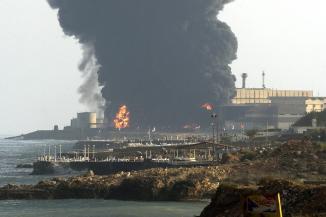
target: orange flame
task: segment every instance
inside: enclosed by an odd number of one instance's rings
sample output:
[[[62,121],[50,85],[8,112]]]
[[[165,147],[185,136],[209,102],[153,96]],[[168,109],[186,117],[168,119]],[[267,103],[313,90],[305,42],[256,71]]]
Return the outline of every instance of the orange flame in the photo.
[[[121,105],[123,106],[120,106],[119,110],[116,114],[114,121],[113,120],[116,129],[121,129],[128,128],[129,126],[130,119],[129,114],[130,114],[126,105]]]
[[[209,103],[206,103],[204,104],[200,107],[209,111],[212,111],[213,109],[213,105]]]

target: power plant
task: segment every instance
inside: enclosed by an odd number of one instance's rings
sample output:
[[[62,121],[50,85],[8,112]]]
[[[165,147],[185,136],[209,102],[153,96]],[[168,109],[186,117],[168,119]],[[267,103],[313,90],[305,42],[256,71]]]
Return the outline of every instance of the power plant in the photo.
[[[243,132],[250,129],[265,130],[279,130],[284,131],[289,130],[294,123],[307,114],[313,112],[320,112],[326,109],[326,97],[315,97],[312,90],[279,90],[266,87],[265,80],[266,75],[264,71],[262,74],[262,88],[251,88],[247,87],[248,73],[241,74],[242,80],[242,88],[236,88],[235,96],[231,99],[230,103],[214,108],[213,104],[206,103],[200,107],[204,110],[202,123],[207,123],[202,126],[194,120],[193,127],[181,127],[171,131],[166,131],[158,125],[154,129],[163,133],[174,132],[192,132],[201,133],[207,135],[211,133],[211,128],[217,126],[220,133],[225,132]],[[65,139],[69,140],[96,139],[110,138],[114,134],[118,133],[122,130],[123,133],[131,133],[135,130],[135,135],[141,133],[147,135],[146,129],[131,127],[131,129],[126,131],[125,128],[129,128],[129,112],[126,105],[122,105],[116,115],[116,119],[104,121],[104,118],[99,118],[95,112],[87,112],[77,113],[77,117],[71,119],[69,126],[65,126],[62,131],[56,124],[52,130],[41,130],[20,136],[18,138],[29,139]],[[210,119],[211,113],[218,114],[216,119],[210,124]]]
[[[75,118],[71,119],[71,125],[67,127],[65,127],[66,130],[71,129],[94,129],[103,128],[103,124],[104,120],[100,118],[97,118],[97,114],[94,112],[85,112],[81,113],[77,113],[77,118]]]
[[[268,88],[266,88],[265,81],[266,72],[262,72],[262,88],[247,88],[246,83],[249,74],[243,73],[242,76],[242,88],[237,88],[235,97],[231,100],[231,104],[222,106],[220,112],[221,120],[224,124],[225,129],[236,129],[240,130],[251,129],[275,129],[286,130],[290,128],[295,122],[306,114],[312,112],[322,112],[326,107],[326,97],[314,97],[313,91],[309,90],[279,90]]]

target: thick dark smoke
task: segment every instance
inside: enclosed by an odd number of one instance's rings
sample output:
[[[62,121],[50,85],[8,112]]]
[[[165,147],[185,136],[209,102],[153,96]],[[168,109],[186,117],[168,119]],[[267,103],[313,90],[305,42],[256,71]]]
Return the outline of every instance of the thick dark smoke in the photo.
[[[65,34],[76,37],[82,45],[89,50],[85,52],[83,63],[84,67],[96,60],[95,69],[91,72],[97,72],[99,85],[103,86],[102,95],[106,102],[106,116],[111,117],[115,114],[119,106],[123,104],[127,105],[131,114],[132,126],[137,127],[157,126],[166,127],[179,127],[186,124],[206,122],[207,112],[203,111],[201,105],[208,102],[216,105],[227,101],[234,95],[234,79],[229,64],[236,58],[237,44],[236,38],[228,26],[216,18],[218,13],[229,0],[49,0],[50,6],[58,10],[58,17]],[[93,91],[91,85],[88,93],[88,86],[86,81],[81,92],[84,96]]]

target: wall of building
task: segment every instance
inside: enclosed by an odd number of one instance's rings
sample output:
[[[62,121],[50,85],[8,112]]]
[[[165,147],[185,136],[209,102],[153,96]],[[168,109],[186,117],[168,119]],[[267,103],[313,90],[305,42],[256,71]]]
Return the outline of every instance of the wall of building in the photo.
[[[277,90],[266,88],[240,88],[236,90],[236,96],[232,99],[232,103],[235,104],[256,104],[267,103],[271,103],[270,97],[275,97],[313,97],[313,91],[297,90]]]
[[[291,114],[300,115],[305,115],[306,111],[306,101],[307,97],[271,97],[271,103],[276,106],[278,107],[278,114],[281,115]]]
[[[305,101],[306,107],[306,111],[307,113],[316,112],[320,112],[326,109],[326,100],[325,98],[317,97],[311,97],[313,98],[309,98]]]
[[[81,128],[80,127],[80,126],[79,122],[77,118],[75,118],[71,120],[71,125],[70,126],[75,129]]]
[[[220,114],[221,120],[226,128],[235,128],[235,130],[261,129],[272,128],[277,128],[278,120],[277,121],[278,115],[278,111],[276,106],[269,104],[248,104],[246,105],[229,105],[221,107]]]
[[[75,129],[96,129],[97,127],[97,114],[92,112],[82,112],[84,113],[79,113],[77,114],[77,118],[72,119],[71,122],[71,127]]]
[[[305,115],[295,114],[280,114],[278,115],[278,119],[277,128],[279,129],[286,130],[288,129],[301,118]]]
[[[278,109],[278,121],[277,128],[280,129],[284,130],[288,129],[297,121],[306,114],[306,101],[307,97],[270,97],[272,105],[275,105]]]
[[[232,100],[232,105],[252,105],[251,111],[253,111],[252,115],[247,112],[244,116],[241,111],[242,119],[246,121],[249,128],[261,126],[263,122],[270,122],[270,125],[276,128],[283,129],[289,129],[289,127],[308,112],[315,111],[321,111],[326,108],[324,98],[313,98],[313,91],[299,90],[277,90],[266,88],[240,88],[236,90],[236,96]],[[262,109],[258,105],[269,105],[278,110]],[[260,120],[256,116],[265,117]],[[261,114],[266,111],[266,114]]]

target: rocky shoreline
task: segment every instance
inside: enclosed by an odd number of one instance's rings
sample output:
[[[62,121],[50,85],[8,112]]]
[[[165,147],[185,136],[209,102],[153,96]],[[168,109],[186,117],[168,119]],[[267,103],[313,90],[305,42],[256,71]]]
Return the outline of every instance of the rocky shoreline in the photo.
[[[282,179],[262,178],[258,184],[247,185],[222,181],[231,172],[224,168],[212,167],[208,168],[197,168],[187,169],[183,168],[175,169],[153,169],[145,171],[126,173],[121,173],[110,176],[98,176],[90,172],[82,176],[66,178],[56,178],[46,181],[42,181],[35,185],[16,185],[8,184],[0,189],[0,200],[32,200],[39,199],[43,200],[56,199],[109,199],[143,201],[175,201],[211,199],[210,204],[201,212],[200,217],[242,217],[242,208],[241,199],[249,195],[255,195],[260,194],[267,195],[282,194],[284,217],[326,217],[326,186],[321,185],[305,184]]]
[[[222,167],[199,167],[200,168],[153,169],[131,172],[123,172],[108,176],[99,176],[90,171],[86,174],[82,176],[63,178],[54,178],[50,180],[44,180],[35,185],[18,185],[8,184],[0,189],[0,200],[17,199],[86,199],[94,198],[126,200],[155,201],[169,201],[192,200],[200,200],[204,198],[209,199],[213,196],[220,182],[227,176],[230,171],[226,168]]]
[[[221,185],[212,199],[210,204],[204,209],[200,216],[201,217],[242,217],[242,209],[241,198],[251,195],[274,195],[281,192],[283,207],[283,217],[326,217],[326,186],[306,185],[294,182],[283,180],[267,178],[263,179],[256,185],[247,186],[232,184]]]
[[[259,150],[241,152],[224,156],[224,163],[219,166],[213,166],[186,168],[159,168],[128,172],[121,172],[116,174],[105,176],[96,175],[91,171],[84,175],[65,178],[56,178],[42,181],[35,185],[17,185],[9,184],[0,188],[0,200],[35,199],[109,199],[143,201],[175,201],[212,199],[211,203],[205,208],[200,217],[241,217],[241,205],[240,198],[252,194],[270,194],[281,193],[284,205],[285,217],[325,217],[326,209],[326,186],[324,186],[326,178],[326,150],[318,144],[305,141],[290,141],[269,151]],[[274,178],[266,178],[268,176]]]

